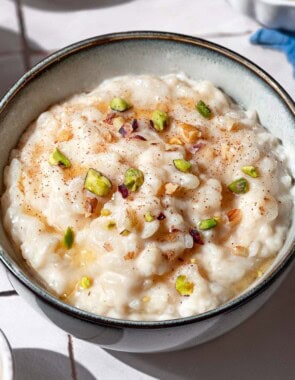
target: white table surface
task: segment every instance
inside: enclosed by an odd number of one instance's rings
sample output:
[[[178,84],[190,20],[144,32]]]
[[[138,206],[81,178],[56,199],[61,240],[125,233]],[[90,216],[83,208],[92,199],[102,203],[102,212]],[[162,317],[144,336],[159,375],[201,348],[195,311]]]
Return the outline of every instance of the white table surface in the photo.
[[[91,380],[95,379],[112,380],[182,379],[219,380],[291,380],[295,379],[295,323],[295,271],[294,267],[281,287],[268,303],[251,318],[239,327],[226,335],[207,344],[181,352],[149,355],[112,352],[71,337],[40,316],[18,296],[14,293],[3,268],[0,264],[0,328],[5,332],[12,346],[16,365],[16,380]],[[230,48],[246,56],[262,67],[283,85],[291,96],[295,97],[295,83],[290,65],[283,54],[249,44],[249,35],[259,27],[255,22],[237,13],[223,0],[37,0],[0,0],[0,96],[30,66],[51,52],[73,42],[96,35],[113,32],[131,30],[163,30],[200,36]]]

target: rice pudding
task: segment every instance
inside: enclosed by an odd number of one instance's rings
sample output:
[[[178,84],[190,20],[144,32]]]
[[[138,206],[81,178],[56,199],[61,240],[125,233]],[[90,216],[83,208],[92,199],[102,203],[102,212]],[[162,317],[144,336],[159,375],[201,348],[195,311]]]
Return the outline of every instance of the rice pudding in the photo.
[[[245,111],[209,81],[194,81],[181,73],[158,77],[149,75],[120,77],[106,80],[91,92],[77,95],[41,114],[24,133],[5,170],[5,191],[2,197],[2,208],[5,226],[14,243],[28,264],[50,291],[65,302],[93,313],[115,318],[135,320],[163,320],[190,316],[211,310],[237,296],[261,277],[278,253],[283,244],[290,222],[293,204],[291,194],[292,179],[287,170],[287,155],[278,140],[259,124],[255,111]]]

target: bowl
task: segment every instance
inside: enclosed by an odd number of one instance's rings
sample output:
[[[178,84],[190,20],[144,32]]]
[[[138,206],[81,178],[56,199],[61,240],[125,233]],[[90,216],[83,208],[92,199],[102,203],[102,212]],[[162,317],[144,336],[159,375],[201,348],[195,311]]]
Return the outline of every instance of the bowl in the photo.
[[[289,153],[292,173],[295,177],[295,155],[293,143],[295,139],[295,109],[294,102],[275,80],[249,60],[227,49],[213,43],[200,39],[182,35],[159,32],[127,32],[96,37],[76,43],[53,54],[39,63],[20,79],[3,98],[0,104],[0,139],[2,146],[0,153],[1,176],[0,181],[3,190],[2,179],[3,169],[7,163],[10,151],[16,144],[24,130],[37,116],[51,105],[79,92],[91,90],[104,79],[119,75],[152,73],[158,75],[181,71],[196,79],[208,79],[222,89],[244,107],[257,110],[262,124],[268,127],[271,132],[281,139]],[[295,219],[293,221],[284,245],[270,268],[261,279],[237,298],[211,311],[191,317],[164,321],[146,322],[115,319],[92,314],[64,303],[49,293],[40,281],[32,275],[21,256],[13,247],[0,221],[0,240],[1,244],[0,257],[7,268],[10,280],[17,292],[39,312],[59,327],[78,338],[93,342],[109,349],[133,352],[155,352],[181,349],[203,343],[225,333],[245,320],[263,305],[283,280],[294,257]]]
[[[7,339],[2,330],[0,330],[0,379],[3,380],[13,380],[14,375],[13,374],[13,363],[12,352],[9,344]]]
[[[294,0],[228,0],[231,5],[239,11],[255,19],[260,23],[265,26],[269,28],[284,29],[293,32],[295,31],[295,4]]]

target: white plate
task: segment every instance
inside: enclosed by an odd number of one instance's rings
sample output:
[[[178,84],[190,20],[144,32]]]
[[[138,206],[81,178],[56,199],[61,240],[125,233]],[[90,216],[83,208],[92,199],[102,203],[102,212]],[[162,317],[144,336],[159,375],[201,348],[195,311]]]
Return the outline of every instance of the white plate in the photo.
[[[1,329],[0,332],[0,380],[13,380],[13,365],[12,352],[9,344],[7,339]]]
[[[269,28],[283,29],[291,31],[295,31],[295,0],[228,0],[231,5],[238,10],[243,13],[255,19],[260,23],[265,26]]]

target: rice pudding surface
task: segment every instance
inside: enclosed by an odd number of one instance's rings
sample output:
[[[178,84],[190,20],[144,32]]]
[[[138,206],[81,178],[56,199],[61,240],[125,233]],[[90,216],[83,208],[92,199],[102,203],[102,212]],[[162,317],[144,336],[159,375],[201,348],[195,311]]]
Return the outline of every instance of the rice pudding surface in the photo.
[[[163,320],[190,316],[211,310],[235,297],[261,277],[278,253],[283,244],[290,222],[293,204],[291,195],[292,179],[287,170],[287,155],[278,140],[259,124],[255,111],[245,111],[209,81],[195,81],[180,73],[159,77],[148,75],[119,77],[107,80],[91,92],[77,95],[41,114],[24,133],[5,170],[5,191],[2,197],[2,207],[5,226],[15,245],[31,268],[53,294],[70,304],[93,313],[115,318],[137,320]]]

